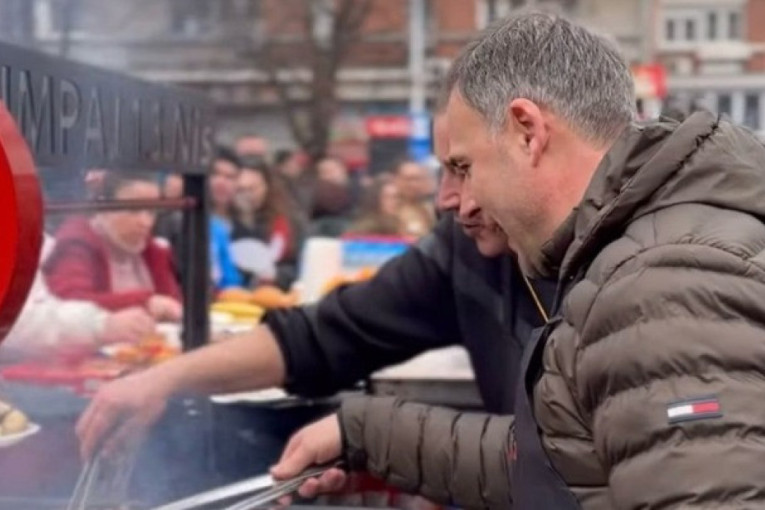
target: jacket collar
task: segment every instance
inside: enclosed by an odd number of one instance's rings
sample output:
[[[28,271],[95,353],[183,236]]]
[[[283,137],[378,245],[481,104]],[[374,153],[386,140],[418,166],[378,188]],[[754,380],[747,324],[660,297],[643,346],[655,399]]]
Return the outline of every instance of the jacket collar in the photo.
[[[542,248],[542,261],[545,271],[559,276],[562,280],[571,277],[581,264],[591,259],[609,242],[619,236],[629,222],[639,216],[656,209],[655,193],[686,165],[691,156],[718,128],[719,119],[706,111],[691,115],[682,125],[672,122],[658,122],[628,127],[604,157],[594,174],[582,200],[547,243]]]

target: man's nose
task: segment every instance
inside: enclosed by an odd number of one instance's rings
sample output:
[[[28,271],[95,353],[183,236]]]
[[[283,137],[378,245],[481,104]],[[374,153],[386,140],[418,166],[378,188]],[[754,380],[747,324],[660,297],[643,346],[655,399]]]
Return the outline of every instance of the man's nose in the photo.
[[[439,184],[437,199],[437,207],[443,211],[447,211],[458,210],[460,207],[460,186],[456,179],[447,173],[445,173]]]
[[[475,200],[471,197],[467,196],[463,196],[459,206],[458,215],[461,220],[466,220],[477,215],[480,210]]]

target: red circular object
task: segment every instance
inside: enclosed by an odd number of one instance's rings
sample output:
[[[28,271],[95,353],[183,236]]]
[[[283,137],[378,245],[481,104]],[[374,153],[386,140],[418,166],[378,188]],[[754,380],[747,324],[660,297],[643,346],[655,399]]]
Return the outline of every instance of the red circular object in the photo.
[[[42,239],[42,197],[32,156],[23,137],[17,128],[15,121],[2,103],[0,103],[0,342],[7,335],[23,307],[37,271]]]

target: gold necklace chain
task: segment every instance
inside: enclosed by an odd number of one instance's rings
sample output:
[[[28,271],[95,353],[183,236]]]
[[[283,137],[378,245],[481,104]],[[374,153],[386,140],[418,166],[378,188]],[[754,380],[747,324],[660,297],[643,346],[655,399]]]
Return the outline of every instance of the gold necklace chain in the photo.
[[[539,313],[546,325],[549,321],[549,316],[531,282],[527,276],[523,274],[523,279],[529,291]]]

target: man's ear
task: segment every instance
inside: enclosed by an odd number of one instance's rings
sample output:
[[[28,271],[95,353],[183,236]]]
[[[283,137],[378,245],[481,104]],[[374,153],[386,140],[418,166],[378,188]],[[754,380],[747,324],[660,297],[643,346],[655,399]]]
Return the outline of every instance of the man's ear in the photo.
[[[536,166],[545,150],[549,141],[550,131],[544,113],[536,103],[527,99],[514,99],[508,107],[508,123],[516,134],[515,140],[520,146],[521,150],[531,158],[532,166]]]

